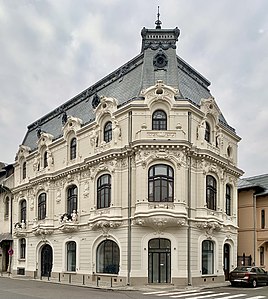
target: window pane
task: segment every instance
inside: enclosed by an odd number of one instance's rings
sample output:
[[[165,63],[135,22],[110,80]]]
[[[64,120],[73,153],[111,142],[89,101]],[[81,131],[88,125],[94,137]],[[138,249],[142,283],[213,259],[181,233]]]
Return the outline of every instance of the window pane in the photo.
[[[67,271],[76,271],[76,243],[74,242],[71,242],[67,243]]]
[[[174,179],[173,174],[173,170],[170,166],[166,165],[158,164],[160,165],[156,165],[152,166],[149,170],[148,185],[148,197],[149,201],[161,202],[172,201],[173,201]]]
[[[110,121],[106,123],[104,127],[104,141],[107,143],[111,141],[112,139],[112,124]]]
[[[67,193],[67,212],[70,216],[75,210],[77,213],[77,198],[78,190],[76,186],[74,185],[70,187],[69,186]]]
[[[202,274],[213,274],[214,272],[214,245],[212,241],[207,241],[207,240],[202,242]]]
[[[111,182],[111,176],[108,174],[107,174],[100,176],[97,182],[97,208],[106,208],[110,206],[111,198],[111,185],[110,180]]]
[[[76,138],[74,138],[71,140],[70,147],[70,159],[72,160],[76,158],[76,153],[77,143]]]
[[[97,253],[97,272],[102,273],[107,273],[118,274],[119,270],[119,260],[120,262],[119,255],[120,257],[119,249],[118,245],[113,241],[109,240],[105,240],[98,246]]]
[[[165,112],[161,110],[158,110],[154,112],[152,118],[152,130],[167,130],[167,117]]]

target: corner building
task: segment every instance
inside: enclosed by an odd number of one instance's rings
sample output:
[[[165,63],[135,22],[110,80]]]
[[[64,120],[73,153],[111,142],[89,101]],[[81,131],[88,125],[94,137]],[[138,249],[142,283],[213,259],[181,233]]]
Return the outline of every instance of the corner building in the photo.
[[[158,23],[155,29],[141,29],[142,45],[140,54],[95,84],[29,126],[27,133],[17,153],[15,167],[14,208],[14,242],[13,273],[32,277],[77,284],[107,286],[156,284],[195,285],[223,281],[231,269],[236,265],[237,247],[237,179],[243,172],[237,168],[237,144],[240,139],[228,124],[208,88],[211,83],[176,54],[176,45],[180,33],[179,29],[162,29]]]

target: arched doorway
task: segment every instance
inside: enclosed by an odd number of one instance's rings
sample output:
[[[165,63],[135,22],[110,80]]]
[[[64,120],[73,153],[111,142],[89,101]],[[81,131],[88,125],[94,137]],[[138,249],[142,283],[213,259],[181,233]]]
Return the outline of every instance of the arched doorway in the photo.
[[[170,240],[161,238],[157,238],[155,239],[151,239],[148,244],[149,249],[148,250],[148,283],[171,283],[171,244]]]
[[[229,279],[230,265],[230,245],[226,243],[224,245],[224,261],[223,259],[224,270],[225,280],[228,280]]]
[[[50,277],[52,269],[53,263],[53,253],[52,249],[50,245],[47,244],[43,246],[41,250],[41,276]]]

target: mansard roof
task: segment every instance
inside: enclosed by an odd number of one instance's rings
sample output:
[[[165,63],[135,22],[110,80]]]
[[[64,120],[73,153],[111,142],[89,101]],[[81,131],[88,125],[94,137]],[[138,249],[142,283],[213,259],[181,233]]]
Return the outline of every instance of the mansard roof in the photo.
[[[240,179],[238,183],[238,190],[241,191],[245,190],[246,189],[255,189],[256,191],[256,195],[260,196],[263,195],[267,195],[268,193],[268,174],[264,174],[262,175],[254,176],[246,178]]]
[[[101,96],[113,97],[117,99],[120,106],[134,99],[140,98],[140,94],[142,90],[156,84],[156,80],[163,80],[166,85],[169,85],[179,90],[179,95],[176,100],[178,101],[187,99],[195,105],[199,106],[201,99],[212,97],[209,88],[210,82],[176,54],[176,45],[180,32],[178,28],[172,29],[149,29],[143,28],[141,32],[142,38],[142,46],[141,53],[96,83],[86,89],[43,117],[28,126],[28,130],[22,144],[29,147],[33,150],[36,148],[38,139],[37,134],[38,129],[53,135],[55,139],[62,137],[62,114],[73,116],[81,119],[84,125],[94,120],[94,110],[92,106],[92,101],[96,95]],[[222,114],[219,121],[234,133],[234,129],[228,125]]]

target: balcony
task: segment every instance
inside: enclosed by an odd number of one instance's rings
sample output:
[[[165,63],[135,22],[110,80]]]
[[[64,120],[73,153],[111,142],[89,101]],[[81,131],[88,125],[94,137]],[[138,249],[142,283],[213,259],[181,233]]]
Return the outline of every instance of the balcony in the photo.
[[[134,216],[134,222],[136,225],[152,227],[158,231],[168,227],[174,226],[179,227],[185,226],[187,223],[187,215],[186,204],[182,202],[152,202],[145,201],[136,203],[136,208]]]
[[[90,213],[90,216],[88,222],[89,227],[93,230],[102,230],[102,232],[103,236],[108,237],[109,235],[109,231],[118,227],[122,224],[122,211],[121,207],[108,207],[110,208],[96,209],[92,209]]]
[[[140,140],[144,139],[149,140],[185,140],[186,138],[186,133],[181,129],[179,130],[167,130],[163,131],[149,130],[141,130],[136,133],[136,140]]]

